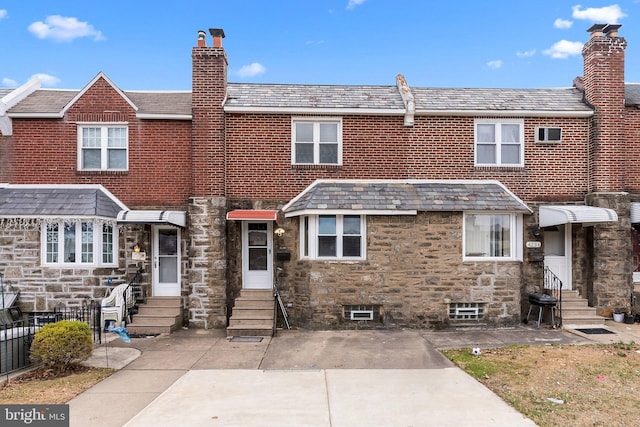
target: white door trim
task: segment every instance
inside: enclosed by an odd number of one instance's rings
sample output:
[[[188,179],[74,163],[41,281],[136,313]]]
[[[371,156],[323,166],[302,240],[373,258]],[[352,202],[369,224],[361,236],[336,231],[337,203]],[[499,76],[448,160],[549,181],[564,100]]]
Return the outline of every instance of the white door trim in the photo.
[[[154,225],[152,226],[153,242],[152,273],[152,296],[181,296],[181,231],[178,227]],[[166,242],[169,246],[164,245],[161,249],[160,240],[161,235],[166,236],[171,236],[175,230],[175,248],[171,246],[171,240]],[[171,275],[176,280],[162,281],[162,276]],[[169,233],[160,233],[165,230]],[[175,265],[172,264],[175,259]]]
[[[564,255],[551,255],[547,254],[547,248],[545,244],[544,266],[549,268],[562,282],[562,290],[569,290],[573,289],[572,284],[572,228],[571,223],[568,223],[557,226],[560,227],[564,227]],[[544,232],[549,234],[549,231]]]
[[[246,289],[273,289],[273,221],[242,221],[242,287]],[[260,224],[266,224],[265,235],[261,236],[262,230],[249,230],[254,225]],[[253,231],[257,233],[252,242],[250,242],[249,235],[249,231]],[[265,257],[261,260],[257,259],[258,262],[250,263],[250,257],[256,257],[260,258]],[[265,237],[264,244],[261,238]],[[257,265],[259,268],[255,269]]]

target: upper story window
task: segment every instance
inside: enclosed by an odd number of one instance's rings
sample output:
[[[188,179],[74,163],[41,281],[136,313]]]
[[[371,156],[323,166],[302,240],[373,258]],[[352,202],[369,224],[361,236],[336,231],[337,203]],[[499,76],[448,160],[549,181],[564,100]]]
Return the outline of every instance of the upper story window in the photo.
[[[477,119],[475,122],[475,166],[524,166],[524,122],[520,119]]]
[[[342,162],[342,121],[334,119],[312,118],[301,118],[292,120],[292,164],[301,165],[340,165]]]
[[[514,260],[523,258],[520,249],[522,245],[521,216],[511,213],[464,213],[464,239],[463,243],[464,259],[469,260],[493,260],[497,259],[508,260]]]
[[[127,170],[128,166],[128,129],[126,124],[83,124],[78,127],[78,169],[84,171],[101,170],[106,171],[117,170],[115,171]]]
[[[109,223],[101,223],[90,221],[62,221],[47,223],[43,228],[43,265],[114,265],[116,262],[115,257],[117,241],[114,237],[114,225]]]
[[[301,217],[301,257],[309,259],[365,259],[365,217],[360,215],[312,215]]]

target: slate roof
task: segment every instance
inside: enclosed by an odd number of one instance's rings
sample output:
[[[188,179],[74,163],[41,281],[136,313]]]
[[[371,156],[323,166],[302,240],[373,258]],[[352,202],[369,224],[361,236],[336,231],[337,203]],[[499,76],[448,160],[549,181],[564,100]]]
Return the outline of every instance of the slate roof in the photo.
[[[396,211],[464,211],[475,210],[531,212],[527,205],[497,181],[484,181],[414,180],[410,181],[392,180],[342,180],[328,181],[318,180],[285,206],[282,211],[288,216],[306,210],[315,210]]]
[[[626,83],[625,86],[625,105],[630,106],[636,105],[640,105],[640,83]]]
[[[0,99],[7,95],[15,89],[1,88],[0,89]]]
[[[51,216],[95,216],[115,219],[119,211],[127,207],[119,204],[107,193],[99,187],[79,188],[75,187],[65,188],[61,187],[25,186],[9,186],[0,187],[0,217]]]
[[[183,115],[191,115],[191,93],[186,91],[184,92],[161,92],[124,91],[124,93],[138,108],[138,114],[160,114]],[[39,89],[9,110],[9,114],[57,114],[81,91],[77,90],[63,90]]]

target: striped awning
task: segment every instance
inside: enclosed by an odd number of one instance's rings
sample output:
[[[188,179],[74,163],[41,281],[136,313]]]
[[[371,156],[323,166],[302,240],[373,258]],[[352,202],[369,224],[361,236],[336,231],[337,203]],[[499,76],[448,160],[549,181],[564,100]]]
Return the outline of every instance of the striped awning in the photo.
[[[586,226],[595,224],[618,221],[618,217],[616,213],[613,209],[589,206],[573,205],[553,205],[551,206],[541,206],[539,213],[539,221],[540,227],[546,227],[563,224],[574,223],[580,223]]]
[[[182,228],[186,227],[186,212],[182,211],[156,210],[123,210],[118,213],[117,218],[118,223],[156,224],[163,224],[177,226]]]

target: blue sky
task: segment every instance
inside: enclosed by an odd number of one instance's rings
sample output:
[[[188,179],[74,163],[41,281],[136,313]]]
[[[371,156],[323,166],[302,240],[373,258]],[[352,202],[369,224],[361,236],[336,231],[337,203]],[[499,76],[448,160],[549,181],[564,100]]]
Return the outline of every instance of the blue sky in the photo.
[[[581,47],[588,39],[587,29],[594,23],[621,23],[620,36],[627,39],[626,82],[640,82],[640,0],[599,1],[581,0],[279,0],[186,0],[178,1],[144,0],[78,1],[0,0],[0,87],[15,87],[40,74],[43,87],[81,89],[101,70],[123,90],[189,90],[191,86],[191,50],[196,44],[198,30],[206,30],[210,45],[209,28],[223,28],[226,35],[223,44],[229,57],[229,82],[394,85],[396,74],[402,73],[410,85],[417,87],[489,87],[522,88],[568,87],[582,71]]]

